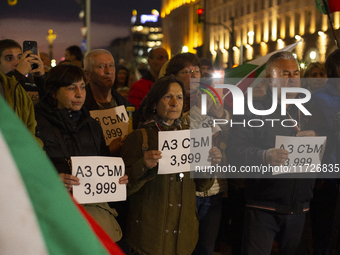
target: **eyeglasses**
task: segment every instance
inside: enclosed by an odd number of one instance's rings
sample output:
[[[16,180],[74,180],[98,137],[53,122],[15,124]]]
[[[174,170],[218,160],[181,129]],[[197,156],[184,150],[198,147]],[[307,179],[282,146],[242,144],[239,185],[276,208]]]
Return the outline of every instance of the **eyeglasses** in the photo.
[[[184,74],[188,75],[192,75],[194,72],[196,75],[200,74],[200,71],[199,70],[195,71],[197,70],[186,70],[184,71],[180,71],[178,72]]]

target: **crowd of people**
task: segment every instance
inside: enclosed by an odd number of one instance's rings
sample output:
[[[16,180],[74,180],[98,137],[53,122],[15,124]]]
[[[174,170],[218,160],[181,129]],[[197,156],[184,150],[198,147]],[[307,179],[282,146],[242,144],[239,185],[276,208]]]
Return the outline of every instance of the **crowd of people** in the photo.
[[[125,174],[119,180],[119,185],[127,185],[127,201],[82,204],[86,209],[125,253],[145,255],[176,254],[212,255],[221,240],[231,245],[232,254],[302,254],[332,254],[338,250],[340,225],[339,183],[336,175],[332,178],[231,178],[205,174],[195,179],[187,170],[169,174],[158,174],[159,160],[163,157],[158,142],[161,131],[171,131],[174,138],[178,130],[209,128],[212,134],[212,145],[207,156],[212,166],[229,164],[239,169],[244,166],[281,166],[286,163],[290,153],[288,148],[275,148],[276,136],[301,137],[328,137],[321,163],[330,168],[339,164],[340,100],[340,83],[337,79],[340,75],[340,50],[336,50],[328,56],[325,64],[311,62],[302,75],[297,61],[291,52],[280,52],[272,55],[266,64],[266,78],[253,89],[253,106],[257,111],[271,109],[274,102],[278,103],[276,108],[267,116],[252,113],[246,102],[244,114],[235,116],[232,109],[217,101],[217,95],[206,98],[206,114],[202,114],[202,94],[207,90],[211,96],[211,86],[202,88],[200,78],[207,80],[212,77],[213,67],[210,59],[200,59],[194,53],[180,53],[170,58],[165,48],[154,48],[149,53],[148,60],[149,70],[136,82],[132,73],[126,66],[116,64],[110,52],[104,49],[93,49],[84,56],[78,46],[70,46],[65,51],[65,60],[51,69],[47,53],[34,54],[30,51],[23,52],[20,44],[10,39],[0,40],[0,93],[31,132],[54,165],[62,184],[71,194],[74,186],[80,185],[80,180],[72,174],[72,156],[106,156],[121,157],[125,165]],[[101,125],[91,116],[90,111],[103,111],[121,106],[135,109],[132,115],[133,131],[124,137],[120,136],[106,144]],[[309,89],[312,98],[302,106],[312,114],[305,114],[298,104],[281,105],[281,88],[301,88]],[[255,119],[264,123],[260,128],[249,125],[230,125],[230,119],[238,123],[247,123]],[[265,119],[283,121],[289,119],[297,125],[291,126],[275,125]],[[285,95],[287,99],[304,99],[302,93],[291,91]],[[212,125],[215,119],[224,120],[226,124]],[[286,107],[283,114],[281,107]]]

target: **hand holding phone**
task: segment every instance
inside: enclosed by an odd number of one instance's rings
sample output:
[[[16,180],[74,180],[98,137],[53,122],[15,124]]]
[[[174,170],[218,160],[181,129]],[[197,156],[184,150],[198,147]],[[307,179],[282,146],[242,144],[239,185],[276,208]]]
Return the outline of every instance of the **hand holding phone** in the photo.
[[[30,51],[32,51],[33,54],[38,55],[37,44],[37,42],[35,41],[24,41],[23,44],[23,52]],[[35,64],[31,64],[32,70],[37,69],[38,67],[38,65],[34,63]],[[28,54],[27,56],[29,56]]]

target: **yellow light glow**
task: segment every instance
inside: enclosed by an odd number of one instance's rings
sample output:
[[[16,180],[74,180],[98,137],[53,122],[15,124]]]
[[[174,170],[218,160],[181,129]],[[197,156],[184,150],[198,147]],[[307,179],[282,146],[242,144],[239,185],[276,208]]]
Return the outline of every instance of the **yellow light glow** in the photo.
[[[246,59],[249,60],[253,59],[253,47],[249,46],[251,45],[246,45],[247,50],[246,51]]]
[[[152,15],[159,16],[159,12],[155,9],[154,8],[151,12]]]
[[[249,38],[249,43],[251,46],[254,42],[254,33],[255,35],[254,31],[249,31],[247,34]]]
[[[278,39],[277,41],[278,45],[278,49],[282,49],[285,45],[284,41],[282,39]]]

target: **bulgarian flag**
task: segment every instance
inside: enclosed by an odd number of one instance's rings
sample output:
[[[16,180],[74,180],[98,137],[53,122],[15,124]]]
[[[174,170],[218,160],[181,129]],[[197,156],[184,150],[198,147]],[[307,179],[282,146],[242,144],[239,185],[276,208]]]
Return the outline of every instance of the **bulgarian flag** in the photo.
[[[317,7],[320,12],[324,14],[331,13],[338,11],[340,11],[340,1],[338,0],[315,0],[316,4]]]
[[[248,87],[254,87],[258,85],[261,81],[265,76],[265,70],[266,64],[269,58],[274,54],[278,52],[285,51],[289,51],[289,52],[293,51],[296,46],[300,41],[297,42],[276,51],[270,53],[264,56],[248,62],[235,68],[229,69],[225,72],[225,81],[238,87],[244,92],[246,91]],[[233,106],[233,98],[231,92],[227,89],[223,89],[223,95],[222,99],[225,103],[231,110]]]
[[[96,223],[91,217],[86,220],[69,195],[52,164],[37,143],[35,139],[6,103],[2,96],[0,96],[0,160],[1,164],[0,193],[0,200],[1,204],[0,211],[0,254],[23,254],[28,255],[45,254],[66,255],[87,254],[92,255],[123,254],[119,248]]]

